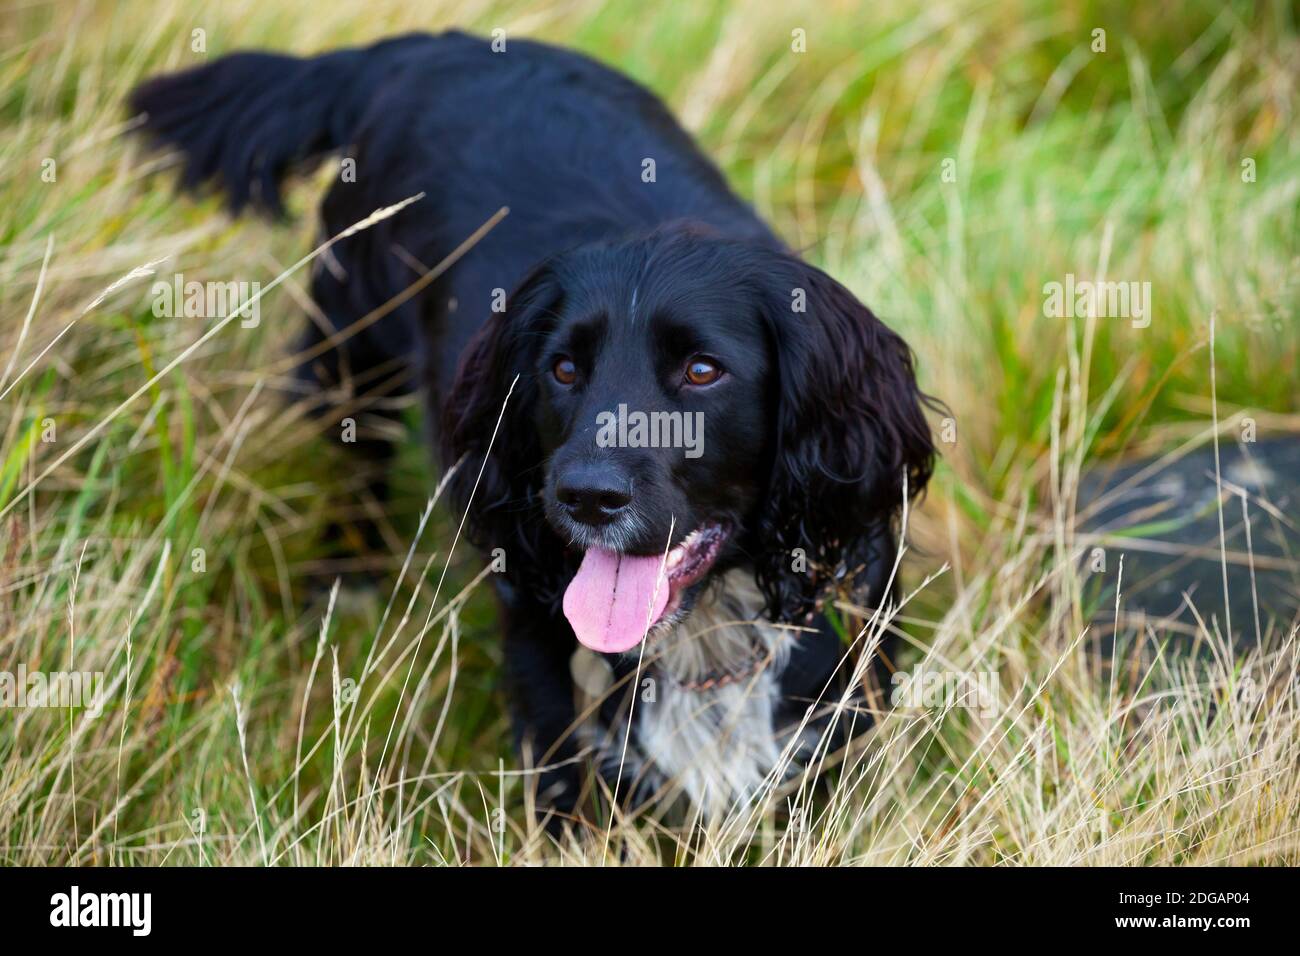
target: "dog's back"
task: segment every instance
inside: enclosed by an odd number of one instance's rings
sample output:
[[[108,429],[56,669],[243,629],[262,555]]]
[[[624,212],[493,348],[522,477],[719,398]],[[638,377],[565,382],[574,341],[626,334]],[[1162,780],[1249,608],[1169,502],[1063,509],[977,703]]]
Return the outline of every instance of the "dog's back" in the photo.
[[[238,52],[197,69],[153,79],[134,92],[130,105],[145,115],[145,133],[184,154],[181,182],[188,189],[217,185],[236,212],[248,206],[279,215],[283,210],[279,183],[291,168],[334,152],[349,159],[322,204],[323,232],[332,236],[379,209],[423,192],[423,198],[407,211],[335,246],[328,268],[318,269],[312,295],[339,330],[386,302],[447,256],[504,206],[510,214],[420,296],[350,341],[350,372],[410,366],[436,390],[450,380],[462,348],[498,300],[547,254],[586,242],[613,239],[685,217],[732,237],[778,243],[651,92],[581,54],[530,41],[509,39],[498,53],[490,41],[450,31],[440,35],[413,35],[305,59],[275,54]]]

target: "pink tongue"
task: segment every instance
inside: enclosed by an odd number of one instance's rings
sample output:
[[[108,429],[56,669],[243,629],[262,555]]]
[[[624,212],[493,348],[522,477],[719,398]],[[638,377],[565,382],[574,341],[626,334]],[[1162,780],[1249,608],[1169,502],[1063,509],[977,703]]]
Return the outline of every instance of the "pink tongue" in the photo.
[[[579,641],[588,648],[603,653],[622,653],[638,644],[650,626],[657,622],[668,602],[670,589],[666,577],[661,574],[662,556],[642,557],[618,554],[593,548],[587,551],[580,568],[566,590],[562,607]]]

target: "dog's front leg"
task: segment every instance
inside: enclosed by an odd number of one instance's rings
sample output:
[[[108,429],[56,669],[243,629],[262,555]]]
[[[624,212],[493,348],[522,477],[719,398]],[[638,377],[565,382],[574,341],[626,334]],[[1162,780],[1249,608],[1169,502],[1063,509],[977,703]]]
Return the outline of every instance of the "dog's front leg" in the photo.
[[[536,796],[538,817],[547,821],[547,829],[554,833],[575,820],[583,779],[569,659],[576,642],[564,619],[554,620],[545,609],[511,602],[507,607],[504,646],[505,691],[517,750],[536,768]]]

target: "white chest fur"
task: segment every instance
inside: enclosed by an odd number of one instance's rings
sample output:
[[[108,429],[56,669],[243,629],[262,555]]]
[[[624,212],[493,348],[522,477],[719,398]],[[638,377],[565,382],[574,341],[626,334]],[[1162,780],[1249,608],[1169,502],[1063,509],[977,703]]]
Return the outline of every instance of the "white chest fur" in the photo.
[[[635,742],[639,757],[650,765],[640,770],[657,778],[655,788],[680,791],[709,818],[715,818],[755,796],[780,760],[781,749],[774,726],[774,712],[779,693],[779,676],[784,667],[793,633],[761,619],[762,599],[748,574],[734,570],[704,595],[686,620],[652,641],[643,664],[643,678],[635,706]],[[696,686],[707,674],[740,675],[737,679],[706,689]]]

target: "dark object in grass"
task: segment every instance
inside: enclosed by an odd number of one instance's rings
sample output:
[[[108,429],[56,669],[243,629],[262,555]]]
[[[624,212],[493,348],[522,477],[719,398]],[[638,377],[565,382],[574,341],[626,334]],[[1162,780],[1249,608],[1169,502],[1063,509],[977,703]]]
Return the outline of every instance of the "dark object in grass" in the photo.
[[[1104,560],[1104,571],[1094,572],[1089,596],[1099,603],[1093,620],[1109,629],[1114,620],[1115,587],[1120,555],[1124,556],[1120,616],[1125,625],[1141,624],[1141,618],[1187,640],[1172,640],[1170,647],[1192,647],[1198,626],[1196,616],[1225,635],[1230,615],[1235,648],[1249,647],[1272,628],[1288,631],[1300,613],[1300,436],[1240,444],[1225,442],[1220,445],[1223,529],[1222,549],[1213,446],[1204,447],[1163,465],[1158,457],[1092,471],[1081,482],[1078,511],[1084,532],[1105,535],[1096,544],[1103,554],[1085,552],[1084,567],[1092,568]],[[1226,550],[1227,604],[1224,599],[1224,554]]]
[[[182,152],[181,184],[224,189],[232,207],[281,212],[280,180],[292,165],[335,151],[346,159],[320,210],[326,238],[417,194],[423,199],[336,244],[315,266],[311,293],[326,322],[308,324],[299,379],[361,421],[389,416],[394,397],[418,391],[426,398],[445,469],[459,465],[448,487],[474,544],[503,563],[493,580],[504,609],[506,690],[519,745],[551,768],[540,775],[539,803],[571,816],[582,803],[577,758],[589,753],[616,793],[638,796],[676,787],[707,813],[723,813],[763,788],[789,737],[799,758],[845,681],[844,648],[818,608],[838,588],[866,606],[887,601],[899,508],[926,485],[935,453],[907,345],[846,288],[787,248],[743,201],[653,94],[586,56],[514,38],[498,45],[458,33],[410,36],[306,59],[263,53],[236,53],[197,69],[148,81],[131,96],[147,136]],[[576,640],[607,660],[623,689],[601,706],[593,729],[576,715],[570,661]],[[373,428],[351,446],[381,502],[392,446],[383,428]],[[649,414],[656,434],[605,432],[600,417],[618,412],[619,421]],[[510,212],[466,251],[459,247],[507,208]]]

